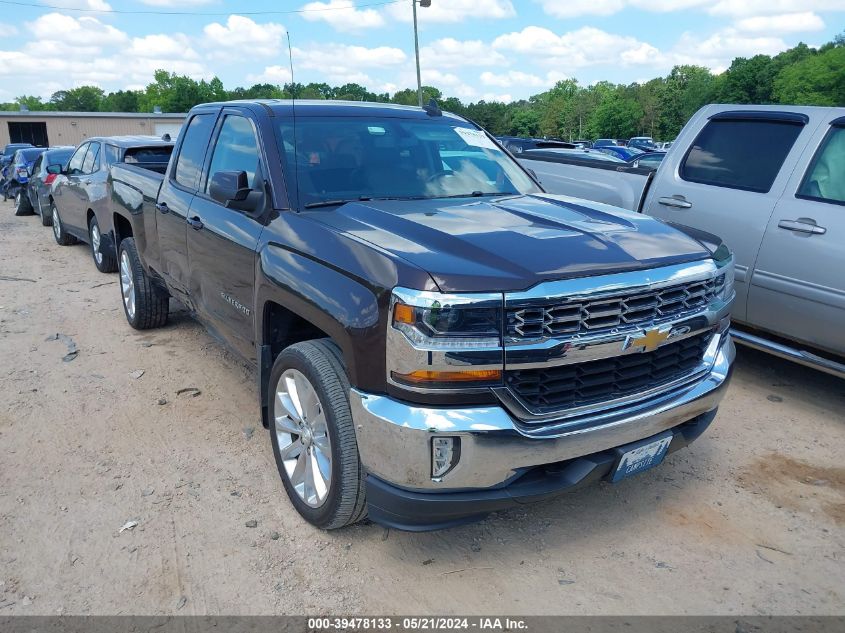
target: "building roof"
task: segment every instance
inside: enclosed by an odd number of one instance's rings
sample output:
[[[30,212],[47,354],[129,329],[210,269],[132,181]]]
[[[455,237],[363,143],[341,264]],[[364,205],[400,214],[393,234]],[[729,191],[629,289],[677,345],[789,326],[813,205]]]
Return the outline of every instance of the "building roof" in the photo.
[[[185,113],[136,113],[114,112],[80,112],[58,111],[0,111],[0,117],[54,118],[141,118],[145,119],[152,118],[179,118],[183,119],[188,115]]]

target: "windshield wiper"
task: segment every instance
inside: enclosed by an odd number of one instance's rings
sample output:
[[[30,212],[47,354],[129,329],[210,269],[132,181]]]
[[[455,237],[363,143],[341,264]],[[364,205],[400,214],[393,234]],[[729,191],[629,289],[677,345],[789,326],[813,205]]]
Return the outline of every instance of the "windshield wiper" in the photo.
[[[372,199],[370,196],[360,196],[359,198],[353,199],[337,199],[318,201],[304,204],[304,208],[314,208],[330,206],[337,206],[353,202],[368,201]]]
[[[510,196],[516,196],[521,195],[517,192],[490,192],[474,191],[470,193],[455,194],[451,195],[437,196],[437,198],[451,198],[474,197],[487,197]]]

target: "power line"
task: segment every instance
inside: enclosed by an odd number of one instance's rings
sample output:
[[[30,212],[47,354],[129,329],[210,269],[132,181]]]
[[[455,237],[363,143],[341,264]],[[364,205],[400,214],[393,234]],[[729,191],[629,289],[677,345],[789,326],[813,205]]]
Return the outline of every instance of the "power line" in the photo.
[[[216,17],[232,15],[251,16],[297,14],[328,11],[351,10],[397,4],[405,0],[387,0],[379,2],[344,7],[330,6],[318,8],[277,11],[239,11],[215,12],[177,11],[133,10],[122,10],[112,9],[106,10],[87,8],[75,8],[44,4],[34,4],[11,0],[0,0],[0,4],[19,6],[32,9],[52,9],[62,11],[66,11],[90,13],[120,14],[131,15],[159,15],[182,16],[201,16]]]

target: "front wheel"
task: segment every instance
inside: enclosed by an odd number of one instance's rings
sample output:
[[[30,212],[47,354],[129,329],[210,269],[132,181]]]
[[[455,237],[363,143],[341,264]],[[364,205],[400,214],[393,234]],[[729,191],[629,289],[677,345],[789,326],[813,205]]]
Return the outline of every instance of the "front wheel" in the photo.
[[[55,240],[59,245],[67,246],[77,243],[76,238],[65,231],[57,209],[55,203],[51,203],[51,213],[53,232]]]
[[[28,198],[23,188],[19,188],[16,194],[14,202],[15,208],[15,215],[18,216],[28,215],[32,213],[32,207]]]
[[[105,254],[102,249],[102,235],[100,231],[96,216],[92,216],[89,225],[89,241],[94,261],[97,268],[100,272],[107,273],[115,272],[117,269],[117,262],[115,257],[112,253]]]
[[[366,516],[364,473],[360,460],[349,403],[349,384],[338,348],[327,339],[298,343],[287,348],[277,358],[271,370],[267,404],[272,415],[270,433],[275,460],[286,491],[293,505],[302,517],[319,528],[336,529],[359,521]]]
[[[137,252],[134,238],[126,238],[121,241],[119,249],[119,266],[121,291],[124,310],[127,320],[132,327],[139,330],[155,328],[165,325],[168,318],[169,296],[165,291],[153,284],[150,278],[144,270]]]

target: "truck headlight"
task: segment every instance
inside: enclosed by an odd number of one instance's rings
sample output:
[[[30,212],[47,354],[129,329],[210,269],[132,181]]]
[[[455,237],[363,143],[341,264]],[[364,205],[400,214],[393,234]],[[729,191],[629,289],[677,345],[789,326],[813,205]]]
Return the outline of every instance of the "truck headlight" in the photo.
[[[735,272],[734,259],[728,248],[722,243],[714,254],[714,259],[719,271],[716,278],[715,292],[717,298],[723,301],[730,300],[734,292]]]
[[[502,294],[446,294],[396,288],[392,297],[388,337],[388,371],[393,382],[413,387],[445,388],[478,387],[501,383],[503,365],[502,360],[502,330],[503,298]]]

